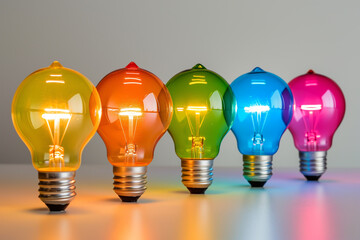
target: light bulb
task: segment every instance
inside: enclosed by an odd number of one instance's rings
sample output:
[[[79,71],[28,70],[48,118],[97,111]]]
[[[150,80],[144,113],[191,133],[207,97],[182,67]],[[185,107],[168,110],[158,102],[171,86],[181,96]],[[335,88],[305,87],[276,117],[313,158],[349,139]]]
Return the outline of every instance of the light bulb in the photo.
[[[232,130],[236,136],[239,150],[243,155],[243,165],[244,171],[243,175],[252,187],[263,187],[272,174],[272,157],[278,150],[281,137],[291,120],[292,114],[293,97],[289,87],[284,80],[274,74],[265,71],[258,67],[254,70],[239,77],[230,85],[234,93],[237,105],[237,110]]]
[[[301,75],[292,80],[289,84],[294,96],[294,116],[289,126],[289,128],[293,136],[295,145],[299,151],[300,163],[300,172],[309,180],[318,180],[326,169],[326,155],[332,144],[333,135],[343,119],[345,112],[345,98],[339,86],[334,81],[327,77],[313,72],[311,69],[307,74]]]
[[[56,60],[49,67],[38,70],[29,75],[18,88],[15,94],[12,105],[12,116],[14,127],[21,138],[30,150],[34,167],[38,170],[40,199],[46,204],[51,211],[63,211],[75,196],[75,172],[80,166],[82,150],[95,133],[101,119],[101,105],[99,96],[93,84],[83,75],[71,69],[65,68]]]
[[[223,78],[216,73],[206,69],[202,64],[197,64],[191,69],[183,71],[171,78],[167,84],[170,93],[173,100],[174,114],[169,129],[169,131],[173,139],[177,156],[181,159],[182,173],[182,182],[188,188],[191,193],[204,193],[212,182],[212,168],[214,158],[218,155],[221,142],[223,138],[229,130],[232,124],[235,108],[233,95],[229,85]]]
[[[153,74],[145,70],[140,68],[132,61],[126,68],[120,69],[112,72],[105,76],[99,83],[97,87],[101,98],[103,113],[98,132],[106,145],[108,161],[113,165],[114,181],[114,190],[123,202],[136,202],[146,189],[146,177],[147,167],[153,159],[154,149],[157,142],[166,131],[170,123],[172,114],[172,103],[170,95],[165,86],[159,78]]]

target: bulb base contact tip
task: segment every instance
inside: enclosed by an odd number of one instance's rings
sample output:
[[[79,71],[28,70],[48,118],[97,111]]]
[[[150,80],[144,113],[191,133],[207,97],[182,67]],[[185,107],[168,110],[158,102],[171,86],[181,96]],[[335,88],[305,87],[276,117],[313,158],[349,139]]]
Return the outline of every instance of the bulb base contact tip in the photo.
[[[326,157],[328,152],[324,151],[300,152],[302,151],[299,152],[300,162],[300,171],[305,177],[308,181],[318,181],[319,179],[326,170],[327,168],[327,159]]]
[[[205,194],[205,191],[208,189],[206,188],[193,188],[187,187],[187,188],[191,194]]]
[[[244,178],[248,181],[252,188],[253,187],[263,187],[267,181],[271,178],[272,174],[272,155],[243,155],[243,174]]]
[[[213,180],[212,175],[213,177],[213,159],[208,160],[192,159],[181,159],[182,175],[182,182],[188,189],[191,194],[204,194],[207,189],[211,184]]]
[[[265,186],[266,181],[248,181],[252,188],[263,188],[264,184]]]
[[[114,167],[113,170],[114,178],[113,176],[114,181],[113,186],[114,184],[114,191],[120,198],[124,202],[137,202],[138,198],[146,191],[147,177],[146,173],[148,168],[145,166],[140,167]]]
[[[39,198],[46,204],[50,211],[58,212],[60,211],[64,211],[66,208],[76,195],[75,190],[75,172],[38,172],[39,184]]]
[[[53,212],[64,212],[67,207],[69,204],[58,205],[52,204],[46,204],[46,205],[52,213]]]

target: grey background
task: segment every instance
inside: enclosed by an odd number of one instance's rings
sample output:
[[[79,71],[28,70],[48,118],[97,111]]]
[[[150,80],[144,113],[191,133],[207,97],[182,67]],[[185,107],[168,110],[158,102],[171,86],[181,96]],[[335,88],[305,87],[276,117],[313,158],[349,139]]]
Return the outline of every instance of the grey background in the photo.
[[[77,70],[85,75],[96,85],[102,77],[111,71],[123,67],[133,60],[141,67],[153,72],[165,83],[174,75],[180,71],[190,68],[198,62],[222,75],[230,83],[241,74],[251,71],[256,65],[281,77],[287,82],[311,68],[334,79],[341,87],[345,95],[347,103],[347,112],[343,122],[336,134],[328,158],[329,167],[359,167],[357,147],[359,131],[357,127],[360,115],[359,77],[360,5],[358,1],[336,1],[322,0],[300,1],[258,1],[250,0],[226,1],[192,0],[172,1],[168,0],[134,1],[55,1],[1,0],[0,5],[0,25],[1,133],[1,163],[30,163],[30,154],[14,130],[11,119],[11,101],[17,87],[25,77],[35,70],[50,65],[53,60],[59,60],[64,66]],[[223,141],[219,155],[215,161],[215,166],[242,166],[241,155],[238,151],[234,134],[230,131]],[[274,166],[298,168],[298,158],[291,134],[287,131],[282,138],[279,151],[274,158]],[[179,166],[180,162],[175,154],[171,137],[167,132],[157,145],[152,165],[168,165]],[[83,164],[97,163],[107,165],[105,146],[97,133],[83,152]]]

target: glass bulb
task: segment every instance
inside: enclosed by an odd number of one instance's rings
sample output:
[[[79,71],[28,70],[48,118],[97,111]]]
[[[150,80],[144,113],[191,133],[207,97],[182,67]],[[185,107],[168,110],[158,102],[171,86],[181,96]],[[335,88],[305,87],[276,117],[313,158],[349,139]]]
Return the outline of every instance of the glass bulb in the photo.
[[[39,171],[40,187],[40,197],[51,210],[64,210],[75,195],[74,179],[75,171],[80,167],[82,150],[95,133],[100,121],[101,111],[100,98],[93,84],[83,75],[71,69],[65,68],[56,60],[49,67],[38,70],[29,75],[18,88],[13,99],[12,110],[12,118],[16,131],[30,150],[34,167]],[[63,188],[61,185],[63,180]]]
[[[284,80],[274,74],[265,71],[258,67],[252,71],[240,76],[230,85],[234,93],[237,105],[237,110],[232,130],[236,136],[239,150],[243,155],[244,165],[244,176],[253,187],[262,187],[272,175],[272,157],[278,150],[281,137],[291,120],[292,114],[293,97],[289,87]]]
[[[212,171],[213,159],[218,155],[221,142],[223,138],[229,130],[232,124],[235,108],[233,95],[229,85],[223,78],[216,73],[206,69],[202,64],[197,64],[191,69],[183,71],[171,78],[167,84],[170,93],[173,100],[174,114],[169,129],[169,131],[174,141],[176,154],[182,161],[182,181],[191,193],[204,193],[212,181]]]
[[[300,170],[308,180],[318,180],[326,169],[326,153],[330,148],[332,144],[333,135],[343,119],[345,112],[345,98],[339,86],[334,81],[327,77],[319,74],[313,73],[315,72],[309,69],[308,73],[297,77],[290,82],[289,85],[294,95],[294,116],[289,126],[289,128],[293,136],[295,145],[299,151],[300,159]]]
[[[132,61],[126,68],[120,69],[112,72],[105,76],[99,83],[97,87],[101,98],[103,114],[98,131],[106,146],[108,159],[110,163],[114,166],[114,190],[123,201],[136,201],[142,194],[145,190],[147,165],[152,161],[156,143],[166,131],[170,123],[172,114],[172,103],[170,95],[165,86],[159,78],[153,74],[145,70],[140,68]]]

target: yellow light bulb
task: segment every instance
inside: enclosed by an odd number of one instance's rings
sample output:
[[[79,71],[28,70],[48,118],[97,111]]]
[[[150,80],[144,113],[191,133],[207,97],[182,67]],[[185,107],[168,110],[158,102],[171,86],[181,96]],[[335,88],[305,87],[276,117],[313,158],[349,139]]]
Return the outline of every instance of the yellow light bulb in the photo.
[[[80,167],[82,150],[95,133],[101,118],[101,105],[99,96],[95,87],[85,76],[73,70],[62,67],[60,63],[55,61],[49,67],[38,70],[31,74],[21,83],[14,96],[12,107],[12,117],[15,129],[29,149],[31,153],[33,164],[39,173],[40,199],[53,211],[64,210],[76,194],[74,183],[75,171]]]

